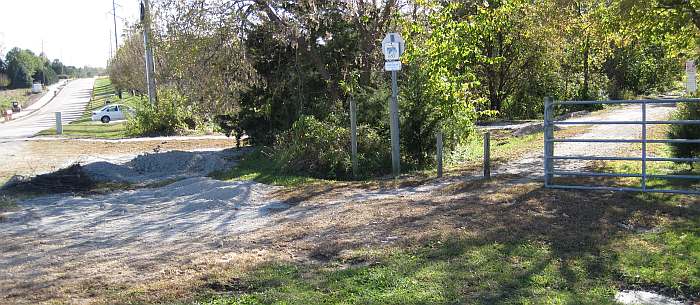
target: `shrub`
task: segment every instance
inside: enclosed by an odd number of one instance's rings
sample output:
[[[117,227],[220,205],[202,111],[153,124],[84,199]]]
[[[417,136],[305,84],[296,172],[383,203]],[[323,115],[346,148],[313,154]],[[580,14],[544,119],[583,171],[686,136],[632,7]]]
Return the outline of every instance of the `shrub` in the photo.
[[[188,105],[185,97],[172,90],[163,90],[159,92],[159,102],[153,106],[143,99],[137,108],[134,116],[127,121],[126,129],[128,134],[134,136],[158,136],[182,134],[189,130],[193,130],[202,123],[197,119],[191,106]]]
[[[287,172],[304,173],[325,178],[336,178],[346,176],[351,170],[349,143],[349,133],[347,129],[319,121],[310,116],[303,116],[293,124],[291,129],[279,135],[275,142],[275,158],[283,170]]]
[[[700,139],[700,125],[672,125],[668,133],[668,137],[672,139]],[[700,120],[700,103],[682,103],[684,104],[679,104],[677,109],[673,115],[673,120]],[[672,156],[679,158],[692,158],[700,156],[700,144],[693,144],[673,143],[670,144]],[[691,162],[690,166],[694,166]]]
[[[289,130],[280,134],[276,139],[274,146],[274,158],[282,170],[289,173],[300,173],[322,178],[329,178],[342,179],[352,177],[352,169],[350,137],[349,129],[326,122],[322,122],[311,116],[302,116]],[[361,126],[358,130],[358,162],[361,176],[377,175],[386,172],[386,167],[390,165],[388,156],[389,150],[388,141],[383,141],[376,131],[366,126]]]

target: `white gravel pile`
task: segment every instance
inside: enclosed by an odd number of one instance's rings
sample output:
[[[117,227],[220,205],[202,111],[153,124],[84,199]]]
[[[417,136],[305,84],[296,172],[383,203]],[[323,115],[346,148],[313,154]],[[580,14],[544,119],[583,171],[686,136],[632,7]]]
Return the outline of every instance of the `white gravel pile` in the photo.
[[[220,170],[226,170],[234,166],[238,157],[243,152],[232,150],[224,150],[222,151],[197,151],[193,152],[179,151],[174,151],[141,155],[125,163],[107,162],[95,162],[84,165],[84,169],[93,179],[102,182],[150,183],[170,179],[182,179],[191,177],[204,176],[212,172]]]
[[[640,291],[627,290],[619,292],[615,295],[615,300],[620,303],[626,305],[684,305],[684,303],[662,295],[650,292]]]

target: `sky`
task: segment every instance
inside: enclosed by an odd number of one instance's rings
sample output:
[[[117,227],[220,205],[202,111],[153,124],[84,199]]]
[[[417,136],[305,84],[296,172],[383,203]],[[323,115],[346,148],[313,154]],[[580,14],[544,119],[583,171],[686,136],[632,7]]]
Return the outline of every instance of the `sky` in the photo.
[[[0,0],[0,47],[5,52],[1,56],[14,47],[33,50],[36,54],[41,53],[43,40],[43,49],[48,58],[52,60],[58,58],[66,65],[104,67],[110,55],[110,48],[114,49],[114,25],[112,15],[112,0]],[[138,20],[140,0],[115,0],[116,4],[118,40],[120,44],[125,22],[133,23]]]

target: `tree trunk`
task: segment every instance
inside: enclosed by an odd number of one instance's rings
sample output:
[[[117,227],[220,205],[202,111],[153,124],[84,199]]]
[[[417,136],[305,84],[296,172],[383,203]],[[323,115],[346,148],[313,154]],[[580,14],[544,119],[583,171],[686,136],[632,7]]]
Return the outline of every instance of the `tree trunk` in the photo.
[[[590,53],[590,41],[588,35],[587,36],[584,43],[583,59],[583,63],[584,81],[582,90],[581,95],[581,100],[586,100],[590,99],[590,65],[589,61]]]

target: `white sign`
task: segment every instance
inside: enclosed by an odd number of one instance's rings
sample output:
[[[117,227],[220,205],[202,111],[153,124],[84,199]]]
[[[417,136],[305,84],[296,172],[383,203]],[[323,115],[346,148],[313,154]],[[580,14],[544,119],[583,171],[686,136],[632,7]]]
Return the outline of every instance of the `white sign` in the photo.
[[[388,61],[386,62],[385,63],[385,68],[384,66],[385,71],[400,71],[402,67],[402,66],[400,61]]]
[[[694,94],[697,90],[697,81],[696,76],[697,72],[697,68],[694,60],[687,60],[686,65],[687,85],[686,83],[688,93]]]
[[[390,33],[382,40],[382,50],[385,56],[385,61],[398,61],[405,49],[405,42],[398,33]]]

